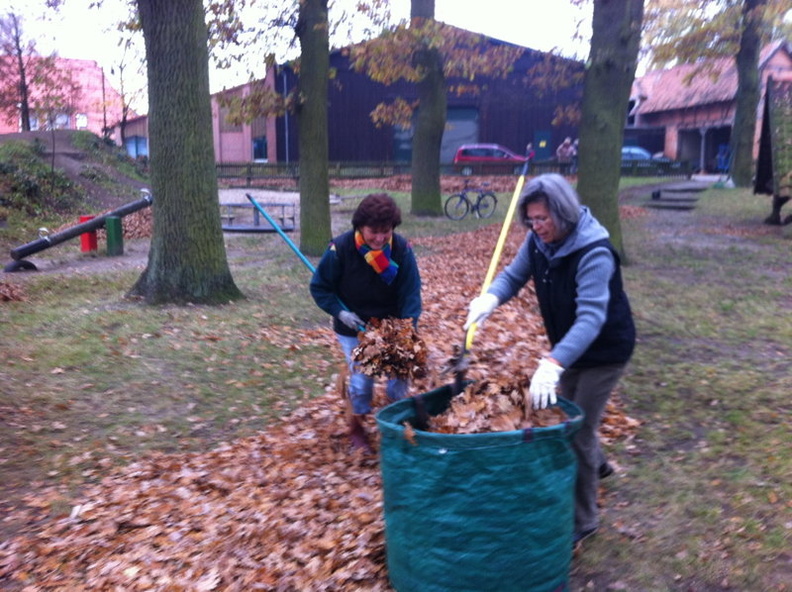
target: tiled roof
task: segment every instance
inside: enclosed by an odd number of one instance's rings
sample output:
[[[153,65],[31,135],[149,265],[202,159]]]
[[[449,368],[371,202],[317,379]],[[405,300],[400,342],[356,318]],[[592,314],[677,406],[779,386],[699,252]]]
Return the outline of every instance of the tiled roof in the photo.
[[[737,90],[737,72],[734,58],[722,58],[710,62],[705,70],[690,77],[700,66],[696,64],[684,64],[670,69],[653,71],[635,80],[632,91],[632,97],[638,101],[636,112],[642,114],[681,109],[696,106],[733,101]],[[785,46],[785,42],[779,41],[764,47],[760,57],[760,69],[776,51]],[[718,73],[717,77],[710,73]]]

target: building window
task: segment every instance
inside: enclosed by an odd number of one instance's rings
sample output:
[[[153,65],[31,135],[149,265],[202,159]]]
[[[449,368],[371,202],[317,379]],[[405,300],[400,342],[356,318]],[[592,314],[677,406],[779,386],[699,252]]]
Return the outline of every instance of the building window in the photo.
[[[253,147],[253,158],[254,162],[267,162],[267,138],[263,136],[252,139]]]
[[[127,153],[133,158],[148,157],[148,147],[147,138],[142,136],[128,136],[125,141]]]
[[[635,110],[638,104],[638,102],[634,99],[630,99],[628,105],[628,113],[626,123],[626,127],[634,127],[636,124],[636,117]]]
[[[221,107],[220,112],[220,132],[242,132],[242,124],[234,124],[228,121],[228,117],[230,110],[226,107]]]

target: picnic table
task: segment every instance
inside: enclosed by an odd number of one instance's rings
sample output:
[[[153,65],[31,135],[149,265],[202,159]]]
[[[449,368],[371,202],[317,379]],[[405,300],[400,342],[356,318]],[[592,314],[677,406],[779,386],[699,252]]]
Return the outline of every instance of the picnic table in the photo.
[[[266,220],[252,203],[225,203],[220,205],[221,211],[222,230],[226,232],[254,233],[259,232],[276,232],[275,228]],[[294,203],[278,202],[259,202],[260,206],[275,220],[284,232],[293,232],[296,227],[296,209]]]

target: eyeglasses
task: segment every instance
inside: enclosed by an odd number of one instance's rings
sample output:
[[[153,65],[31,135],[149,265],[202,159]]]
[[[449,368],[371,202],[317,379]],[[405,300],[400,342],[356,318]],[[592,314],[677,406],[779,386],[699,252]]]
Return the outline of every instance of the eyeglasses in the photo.
[[[533,218],[526,218],[526,224],[530,227],[534,227],[538,225],[544,226],[550,220],[550,216],[538,216]]]

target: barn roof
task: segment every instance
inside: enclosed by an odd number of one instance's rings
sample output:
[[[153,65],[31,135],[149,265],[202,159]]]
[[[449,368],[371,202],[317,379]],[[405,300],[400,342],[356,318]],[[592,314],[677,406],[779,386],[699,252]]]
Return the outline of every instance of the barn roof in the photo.
[[[636,79],[633,86],[632,95],[637,101],[636,113],[644,114],[682,109],[702,105],[733,101],[736,95],[738,82],[735,58],[721,58],[702,64],[685,64],[665,70],[652,71],[641,77]],[[765,47],[760,56],[760,70],[774,54],[781,49],[789,51],[785,41],[778,41]]]

